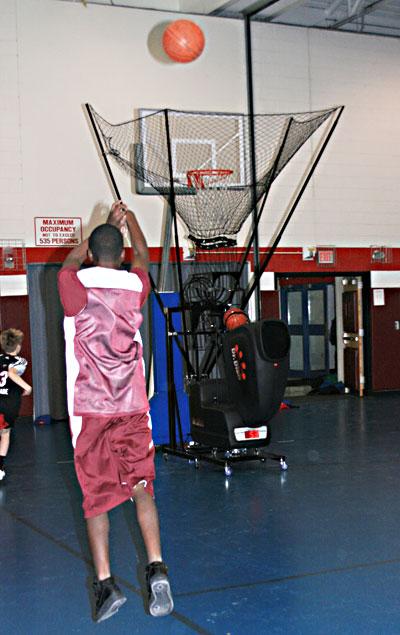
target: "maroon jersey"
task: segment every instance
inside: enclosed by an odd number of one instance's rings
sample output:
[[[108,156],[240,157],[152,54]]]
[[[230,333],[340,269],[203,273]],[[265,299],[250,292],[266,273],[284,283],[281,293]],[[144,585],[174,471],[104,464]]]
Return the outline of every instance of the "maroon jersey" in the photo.
[[[64,327],[66,343],[66,357],[68,408],[72,427],[74,419],[84,415],[121,416],[147,412],[149,408],[146,391],[142,353],[142,345],[139,329],[143,319],[141,309],[149,290],[148,275],[138,268],[131,272],[101,267],[94,267],[77,271],[72,268],[65,268],[60,271],[58,280],[60,295],[65,311]]]

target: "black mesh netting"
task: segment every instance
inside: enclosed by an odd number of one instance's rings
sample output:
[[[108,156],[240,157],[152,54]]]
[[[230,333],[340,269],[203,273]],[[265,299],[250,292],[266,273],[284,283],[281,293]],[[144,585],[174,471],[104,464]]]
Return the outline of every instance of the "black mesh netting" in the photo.
[[[274,180],[293,156],[304,143],[337,109],[333,108],[312,112],[284,114],[264,114],[254,115],[255,184],[253,190],[250,144],[250,115],[162,110],[116,125],[110,124],[89,106],[106,152],[138,179],[147,184],[169,200],[173,191],[176,212],[187,226],[191,238],[202,247],[216,247],[231,244],[253,208],[255,197],[258,202]],[[214,174],[200,178],[200,184],[188,186],[188,171],[193,170],[211,170],[222,169],[228,171],[222,177]]]

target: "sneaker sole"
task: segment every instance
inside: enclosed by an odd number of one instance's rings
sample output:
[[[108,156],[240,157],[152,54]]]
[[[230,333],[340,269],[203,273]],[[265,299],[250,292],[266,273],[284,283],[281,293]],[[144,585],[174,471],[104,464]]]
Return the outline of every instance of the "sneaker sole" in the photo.
[[[116,596],[116,594],[112,594],[104,604],[95,621],[97,623],[105,620],[113,616],[126,601],[127,599],[125,596],[121,595]]]
[[[173,611],[174,605],[171,593],[170,585],[168,579],[163,576],[157,579],[157,576],[154,576],[151,583],[151,596],[149,604],[149,608],[150,614],[154,617],[162,617],[168,615]]]

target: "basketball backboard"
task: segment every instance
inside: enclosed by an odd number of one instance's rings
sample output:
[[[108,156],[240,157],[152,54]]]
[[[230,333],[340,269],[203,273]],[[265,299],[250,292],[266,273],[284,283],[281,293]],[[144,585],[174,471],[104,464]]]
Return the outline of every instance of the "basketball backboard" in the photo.
[[[171,164],[176,194],[186,194],[191,193],[187,186],[187,173],[194,169],[224,169],[233,171],[223,185],[229,189],[243,188],[246,183],[246,133],[243,115],[237,114],[201,113],[168,111],[168,125],[170,140]],[[137,170],[136,183],[136,191],[140,194],[160,194],[160,190],[155,190],[146,179],[146,172],[158,172],[154,159],[156,139],[157,149],[165,162],[167,148],[165,112],[142,108],[139,112],[140,117],[139,142],[135,146],[135,156],[136,166],[143,166],[142,171]],[[169,187],[165,187],[165,193],[169,192]]]

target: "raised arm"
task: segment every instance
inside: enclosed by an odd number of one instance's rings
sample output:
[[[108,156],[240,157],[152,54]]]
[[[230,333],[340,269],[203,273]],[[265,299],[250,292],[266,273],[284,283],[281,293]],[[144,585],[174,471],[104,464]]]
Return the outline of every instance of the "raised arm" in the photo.
[[[135,214],[131,211],[127,209],[126,216],[126,222],[131,239],[132,249],[134,253],[131,268],[139,268],[143,270],[147,273],[149,268],[149,254],[146,240],[136,218]]]
[[[128,229],[133,252],[133,257],[130,269],[137,268],[144,270],[147,274],[149,266],[149,257],[147,243],[143,233],[139,225],[135,215],[122,201],[117,201],[112,207],[107,222],[117,226],[122,232],[125,225]]]
[[[62,269],[67,268],[72,268],[78,270],[83,262],[87,259],[88,245],[88,239],[85,239],[82,243],[74,248],[68,255],[65,260],[63,264]]]

